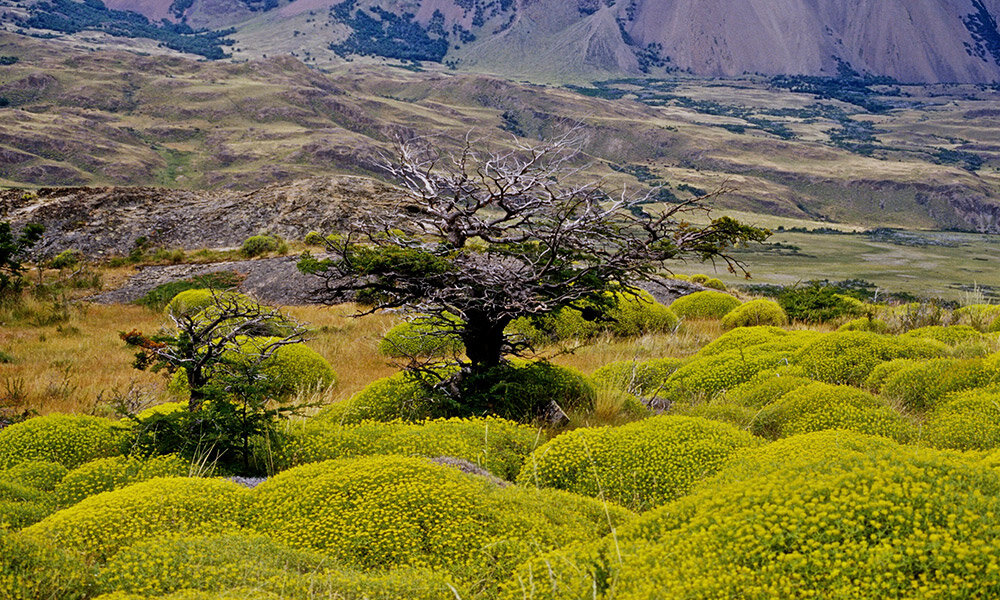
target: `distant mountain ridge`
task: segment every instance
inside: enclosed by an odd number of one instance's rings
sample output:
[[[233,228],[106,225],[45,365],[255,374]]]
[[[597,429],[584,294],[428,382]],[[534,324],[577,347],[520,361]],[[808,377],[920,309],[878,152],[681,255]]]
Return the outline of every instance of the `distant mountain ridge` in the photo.
[[[265,55],[293,54],[308,63],[335,63],[353,55],[373,55],[405,60],[442,62],[457,69],[537,79],[563,79],[678,71],[707,77],[731,77],[745,74],[837,76],[843,69],[913,83],[989,83],[1000,81],[1000,0],[661,0],[291,0],[105,0],[109,9],[138,12],[160,27],[188,26],[178,34],[196,36],[195,30],[236,28],[230,39],[213,38],[186,45],[211,58],[220,58],[222,44],[238,58],[258,58]],[[0,0],[0,16],[5,2],[23,11],[45,12],[74,0]],[[218,54],[199,51],[206,42],[221,45]],[[141,35],[134,27],[125,35]],[[84,0],[91,7],[99,0]]]

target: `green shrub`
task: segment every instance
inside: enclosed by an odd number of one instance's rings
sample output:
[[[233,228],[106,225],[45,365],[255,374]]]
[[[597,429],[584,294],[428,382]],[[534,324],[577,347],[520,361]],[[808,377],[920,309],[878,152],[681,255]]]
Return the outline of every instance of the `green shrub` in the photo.
[[[963,325],[967,325],[984,332],[988,330],[993,322],[1000,317],[1000,305],[988,304],[976,304],[957,309],[952,314],[951,320],[956,324]]]
[[[889,334],[889,326],[885,321],[870,316],[863,317],[849,321],[840,326],[836,331],[864,331],[882,334]]]
[[[0,468],[9,468],[26,461],[47,461],[56,462],[68,468],[72,468],[93,459],[117,454],[119,444],[124,428],[109,419],[79,415],[50,414],[45,416],[32,418],[0,430]]]
[[[599,386],[606,386],[640,396],[655,394],[664,387],[668,378],[685,362],[681,359],[673,358],[661,358],[637,362],[628,360],[609,363],[596,370],[591,377],[592,381]]]
[[[88,560],[104,561],[121,549],[138,541],[175,534],[193,535],[222,532],[237,527],[246,514],[247,489],[230,481],[196,478],[157,478],[92,496],[54,514],[22,531],[29,539],[50,541],[64,548],[82,553]]]
[[[921,362],[917,360],[905,358],[903,359],[895,359],[876,365],[865,379],[862,386],[873,392],[879,392],[885,384],[886,381],[895,374]]]
[[[672,310],[656,301],[650,293],[643,291],[639,291],[637,296],[622,294],[617,294],[615,304],[606,311],[606,318],[610,320],[605,326],[610,333],[622,337],[632,337],[652,333],[669,332],[676,328],[678,321],[678,317]]]
[[[17,482],[28,487],[47,492],[52,492],[68,472],[67,468],[61,464],[49,461],[39,460],[21,462],[15,466],[0,472],[0,479]]]
[[[802,347],[796,355],[797,364],[803,367],[809,377],[829,383],[860,385],[878,364],[899,358],[928,358],[943,355],[946,351],[944,345],[927,340],[899,338],[858,331],[846,331],[827,334]]]
[[[901,404],[911,411],[921,412],[936,405],[941,398],[950,393],[985,386],[995,382],[1000,383],[1000,371],[992,372],[985,368],[982,359],[934,359],[927,361],[919,361],[903,367],[887,377],[880,389],[882,395]]]
[[[821,336],[819,332],[808,330],[789,331],[773,326],[758,326],[756,327],[739,327],[723,334],[702,348],[696,355],[700,357],[715,355],[734,350],[741,350],[745,352],[768,351],[786,351],[790,352],[798,349]]]
[[[372,570],[406,566],[441,570],[480,587],[489,588],[537,549],[554,548],[575,540],[594,540],[628,518],[626,511],[568,494],[495,486],[484,478],[466,475],[454,469],[419,458],[389,456],[335,460],[301,466],[284,472],[253,489],[255,528],[275,540],[297,548],[314,549],[349,567]]]
[[[756,415],[757,410],[743,405],[726,395],[722,395],[703,401],[691,403],[677,403],[671,406],[667,414],[675,416],[697,417],[728,424],[733,425],[742,430],[747,430]]]
[[[295,465],[347,457],[397,454],[406,456],[453,457],[468,461],[502,478],[513,480],[525,459],[538,442],[539,433],[533,428],[497,418],[482,418],[462,419],[455,418],[412,423],[399,421],[391,422],[364,422],[354,425],[334,425],[325,420],[312,419],[292,430],[286,448],[290,464]]]
[[[133,303],[141,305],[156,311],[163,311],[169,302],[183,291],[202,289],[231,290],[237,287],[246,277],[234,271],[221,271],[197,276],[183,280],[173,281],[155,287]]]
[[[270,356],[261,363],[261,374],[265,379],[269,393],[278,396],[285,396],[305,391],[313,391],[326,389],[335,383],[336,375],[326,359],[303,343],[296,343],[276,347]],[[238,364],[248,356],[259,354],[270,345],[281,340],[273,337],[251,337],[238,340],[240,347],[240,352],[229,357]]]
[[[724,328],[729,329],[740,327],[765,326],[780,326],[788,324],[788,318],[781,306],[774,301],[763,299],[756,299],[736,307],[722,318],[722,324]]]
[[[717,278],[710,278],[701,283],[704,287],[721,291],[726,291],[727,288],[723,281]]]
[[[929,414],[924,427],[924,440],[932,447],[961,450],[989,450],[1000,447],[1000,387],[995,386],[990,388],[970,390],[947,396],[934,411]]]
[[[15,531],[29,526],[40,521],[50,515],[56,508],[50,498],[40,500],[0,500],[0,530],[10,530]]]
[[[694,283],[700,284],[704,283],[710,279],[708,275],[702,274],[696,274],[689,277],[688,280]]]
[[[1000,332],[1000,315],[991,324],[988,329],[989,332]]]
[[[187,476],[190,469],[189,463],[174,455],[145,458],[120,456],[94,460],[78,467],[68,473],[55,490],[55,496],[60,505],[69,506],[96,494],[121,488],[131,484],[158,477]]]
[[[690,496],[650,512],[597,543],[582,543],[541,555],[521,566],[500,595],[502,599],[563,600],[643,600],[651,598],[929,598],[952,600],[995,597],[1000,593],[1000,523],[994,518],[1000,509],[1000,474],[949,453],[904,446],[839,430],[798,436],[752,450]]]
[[[772,371],[764,371],[748,381],[732,389],[727,395],[740,405],[750,408],[759,409],[778,400],[789,392],[813,383],[811,379],[793,375],[779,375]]]
[[[447,395],[432,388],[434,382],[417,374],[402,371],[391,376],[374,381],[347,400],[333,405],[317,415],[316,419],[333,423],[354,424],[364,421],[394,421],[398,419],[406,421],[421,421],[426,419],[447,417],[451,403]]]
[[[90,571],[79,558],[59,547],[57,543],[44,540],[32,540],[7,533],[0,529],[0,598],[7,600],[41,600],[45,599],[76,600],[88,597],[92,576]]]
[[[728,350],[717,354],[697,355],[688,361],[668,378],[664,391],[665,397],[683,400],[690,397],[709,396],[734,388],[750,380],[762,372],[769,371],[788,365],[793,352],[782,350],[752,348],[745,351],[741,349]]]
[[[955,346],[961,343],[979,340],[983,337],[977,330],[967,325],[956,325],[952,326],[928,326],[910,330],[900,337],[935,340],[951,346]]]
[[[215,304],[217,300],[232,301],[243,303],[255,303],[248,296],[235,292],[204,288],[183,290],[171,298],[164,308],[165,315],[177,317],[192,317]]]
[[[51,259],[49,266],[54,269],[69,269],[74,268],[80,264],[85,257],[81,251],[74,249],[68,249],[63,251]]]
[[[316,231],[311,231],[304,237],[304,243],[311,246],[317,246],[326,247],[326,237],[320,233]]]
[[[241,246],[240,253],[247,258],[253,258],[271,252],[279,252],[285,244],[279,237],[270,235],[255,235],[246,239]]]
[[[124,549],[111,558],[97,576],[99,590],[124,592],[147,598],[182,590],[189,594],[195,590],[214,592],[244,589],[270,593],[282,598],[293,599],[336,598],[340,600],[410,600],[455,600],[448,581],[439,574],[430,571],[404,568],[370,575],[331,566],[329,557],[305,550],[295,550],[260,535],[241,533],[211,536],[158,539],[143,541]]]
[[[669,307],[678,317],[685,319],[721,319],[732,310],[741,304],[739,300],[729,294],[712,290],[707,290],[683,296],[673,301]]]
[[[378,350],[380,354],[392,357],[431,356],[452,356],[460,354],[464,351],[464,345],[447,324],[433,318],[423,317],[399,324],[392,328],[379,343]]]
[[[755,444],[755,438],[733,426],[701,418],[663,415],[618,427],[578,429],[559,435],[537,449],[526,462],[518,478],[519,484],[562,489],[583,495],[602,498],[638,510],[643,510],[658,506],[686,493],[694,482],[718,469],[735,450]]]
[[[847,317],[858,317],[864,315],[868,310],[864,304],[855,298],[838,293],[840,288],[831,286],[811,285],[806,287],[786,288],[778,296],[778,301],[790,319],[812,323],[826,322]]]
[[[853,387],[814,382],[808,385],[796,388],[781,396],[779,400],[763,408],[752,423],[750,429],[753,433],[771,439],[824,430],[841,429],[872,435],[878,435],[904,441],[910,436],[910,430],[905,420],[881,399],[867,392]]]

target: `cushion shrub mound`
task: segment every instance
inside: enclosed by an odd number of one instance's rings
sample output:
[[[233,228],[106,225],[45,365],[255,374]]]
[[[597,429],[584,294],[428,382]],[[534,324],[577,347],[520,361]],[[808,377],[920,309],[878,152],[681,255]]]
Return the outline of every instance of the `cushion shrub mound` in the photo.
[[[756,299],[743,304],[728,312],[722,319],[723,328],[730,329],[741,327],[764,326],[782,326],[788,324],[788,318],[785,312],[779,304],[773,301],[765,299]]]
[[[178,477],[188,475],[190,468],[189,463],[174,455],[164,455],[146,459],[135,456],[120,456],[94,460],[78,467],[67,474],[55,489],[55,497],[60,505],[69,506],[96,494],[121,488],[133,483],[159,477]]]
[[[727,396],[739,404],[749,408],[759,409],[778,400],[789,392],[814,383],[811,379],[794,375],[784,374],[780,371],[764,371],[748,381],[731,390]]]
[[[403,566],[441,570],[477,587],[489,588],[508,575],[515,566],[539,549],[551,549],[579,539],[595,540],[629,518],[628,511],[562,492],[527,490],[513,486],[498,487],[485,478],[473,476],[417,457],[383,456],[326,461],[294,468],[279,474],[253,490],[255,529],[289,546],[319,551],[348,567],[375,571]]]
[[[333,566],[328,556],[311,551],[291,548],[258,534],[231,533],[222,535],[166,538],[139,542],[116,553],[100,570],[97,576],[97,591],[117,592],[143,598],[162,597],[181,590],[180,598],[198,592],[216,593],[252,590],[290,599],[336,598],[340,600],[454,600],[455,596],[448,585],[453,585],[438,573],[406,567],[375,574],[366,574]]]
[[[980,331],[986,332],[996,320],[1000,318],[1000,304],[974,304],[957,309],[952,314],[951,321],[956,324],[964,325],[968,325]]]
[[[682,416],[699,417],[714,421],[731,424],[742,430],[747,430],[757,413],[756,409],[746,406],[726,395],[721,395],[704,401],[691,403],[678,403],[670,406],[668,414]]]
[[[284,396],[301,392],[319,391],[328,388],[336,382],[336,373],[324,357],[303,343],[296,343],[277,347],[273,352],[261,365],[261,371],[273,393]],[[231,358],[236,361],[247,360],[246,356],[258,354],[271,344],[277,342],[280,338],[268,337],[249,337],[238,340],[242,353]]]
[[[938,407],[929,414],[924,426],[924,442],[936,448],[963,450],[990,450],[1000,447],[1000,386],[993,386],[989,388],[970,390],[949,395],[943,399]]]
[[[247,237],[242,244],[239,252],[244,256],[250,258],[260,256],[269,252],[278,252],[287,247],[282,239],[276,236],[264,234]]]
[[[841,431],[830,431],[794,437],[749,451],[691,495],[648,513],[597,543],[583,543],[542,555],[522,565],[505,587],[501,599],[521,599],[529,589],[532,600],[690,598],[734,598],[758,600],[777,598],[901,598],[954,600],[1000,596],[1000,523],[994,518],[1000,508],[1000,473],[978,466],[957,455],[925,448],[896,445],[887,440]]]
[[[449,400],[446,394],[432,388],[433,382],[405,370],[387,377],[376,380],[345,401],[334,404],[320,412],[314,419],[334,423],[355,424],[365,421],[421,421],[426,419],[447,417]]]
[[[798,434],[831,429],[840,429],[887,437],[901,441],[907,440],[911,434],[911,427],[901,415],[886,404],[884,400],[865,391],[852,387],[815,382],[790,391],[775,402],[763,408],[758,414],[751,425],[750,430],[757,435],[771,439],[786,437]]]
[[[821,336],[821,333],[810,330],[802,330],[788,331],[777,326],[760,326],[740,327],[726,332],[699,350],[697,356],[711,356],[734,350],[782,350],[789,351],[796,350]]]
[[[7,600],[37,600],[48,599],[75,600],[87,597],[92,581],[91,571],[79,557],[48,541],[26,539],[22,536],[6,532],[0,527],[0,598]]]
[[[428,420],[414,423],[401,421],[385,422],[368,421],[352,425],[332,425],[326,420],[310,420],[291,430],[285,446],[289,464],[294,465],[346,457],[398,454],[406,456],[451,457],[468,461],[503,479],[513,480],[527,457],[538,443],[539,433],[535,428],[493,417],[480,418]]]
[[[686,493],[696,481],[718,469],[731,454],[740,448],[755,445],[757,439],[731,425],[697,417],[662,415],[622,426],[579,429],[559,435],[535,450],[525,463],[518,477],[518,484],[562,489],[586,496],[599,497],[636,510],[644,510],[660,505]]]
[[[654,394],[664,386],[668,378],[684,363],[684,359],[672,358],[660,358],[639,362],[628,360],[609,363],[596,370],[591,376],[593,383],[598,386],[605,386],[642,396]]]
[[[932,340],[900,338],[858,331],[828,333],[801,347],[795,358],[797,363],[803,367],[809,377],[829,383],[853,385],[860,385],[878,364],[899,358],[933,358],[947,353],[947,345]]]
[[[864,331],[882,334],[888,334],[890,329],[888,324],[884,321],[880,319],[869,317],[862,317],[848,321],[840,326],[836,331]]]
[[[111,456],[119,453],[119,443],[125,429],[115,422],[107,419],[83,415],[50,414],[45,416],[31,418],[0,430],[0,468],[9,468],[26,461],[49,461],[58,463],[68,468],[73,468],[95,458]]]
[[[52,492],[69,471],[65,466],[55,462],[41,460],[22,462],[13,467],[0,472],[0,480],[12,481],[28,487],[47,492]]]
[[[862,386],[872,392],[879,392],[889,378],[895,374],[921,362],[915,359],[895,359],[876,365],[865,379]]]
[[[1000,383],[1000,371],[992,372],[985,367],[983,359],[953,359],[943,358],[916,362],[904,366],[895,372],[887,376],[879,391],[885,397],[901,404],[911,411],[921,412],[933,407],[948,393],[987,386],[992,383]]]
[[[921,339],[920,338],[936,340],[952,347],[964,342],[976,341],[982,338],[982,334],[973,327],[966,325],[955,325],[951,326],[928,326],[910,330],[903,334],[901,337]]]
[[[174,296],[166,305],[164,312],[167,316],[182,317],[193,317],[207,308],[214,305],[217,298],[249,303],[254,301],[248,297],[237,292],[226,291],[204,288],[197,288],[183,291]]]
[[[770,350],[759,347],[745,350],[737,349],[709,355],[697,355],[682,366],[668,378],[663,395],[669,398],[682,401],[692,397],[696,398],[713,395],[736,387],[750,380],[762,372],[771,371],[788,365],[793,352],[780,350]]]
[[[229,481],[198,478],[156,478],[92,496],[54,514],[22,531],[31,540],[47,540],[67,549],[79,552],[92,561],[103,561],[119,550],[141,540],[176,534],[203,534],[236,528],[245,516],[249,490]]]
[[[378,345],[378,350],[380,354],[391,357],[428,356],[451,356],[461,354],[464,350],[464,346],[460,339],[452,333],[446,324],[439,320],[425,317],[398,324],[388,331]]]
[[[713,290],[706,290],[679,297],[668,306],[679,317],[685,319],[720,319],[742,303],[739,300],[726,293]]]
[[[678,316],[668,307],[656,301],[649,292],[639,290],[636,295],[617,293],[615,305],[607,310],[606,317],[609,321],[604,326],[612,334],[623,337],[632,337],[652,333],[669,332],[676,328],[678,321]]]

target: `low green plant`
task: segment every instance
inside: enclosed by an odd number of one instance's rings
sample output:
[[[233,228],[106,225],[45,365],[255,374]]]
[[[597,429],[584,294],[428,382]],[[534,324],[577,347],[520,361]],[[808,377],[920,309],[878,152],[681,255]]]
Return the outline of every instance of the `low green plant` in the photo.
[[[859,331],[848,331],[826,334],[803,346],[795,356],[796,363],[803,368],[807,376],[817,380],[836,384],[861,385],[878,364],[900,358],[933,358],[947,353],[947,346],[932,340],[895,337]]]
[[[562,489],[586,496],[604,499],[636,510],[646,510],[663,504],[685,494],[695,482],[717,470],[733,452],[758,443],[755,438],[731,425],[697,417],[669,416],[663,415],[616,427],[584,428],[561,434],[535,450],[525,463],[518,477],[518,484]]]
[[[81,600],[89,596],[93,578],[91,571],[80,558],[63,548],[54,540],[32,540],[5,531],[0,527],[0,582],[0,597],[9,600],[29,600],[50,599]]]
[[[280,237],[272,235],[262,234],[249,237],[242,243],[240,251],[244,257],[251,258],[274,252],[280,254],[287,253],[287,244]]]
[[[432,318],[418,317],[418,318],[396,325],[383,337],[378,346],[379,353],[391,357],[432,357],[453,356],[461,354],[465,346],[446,323]]]
[[[88,497],[104,492],[121,488],[131,484],[157,477],[176,477],[188,475],[191,467],[190,463],[174,455],[154,456],[147,459],[136,456],[121,456],[98,459],[84,464],[70,471],[55,488],[55,498],[61,506],[70,506]]]
[[[961,343],[976,341],[982,339],[982,334],[973,327],[966,325],[955,325],[951,326],[928,326],[910,330],[900,337],[920,339],[928,339],[937,341],[953,347]]]
[[[669,307],[677,316],[683,319],[721,319],[732,310],[741,304],[739,300],[729,294],[712,290],[697,292],[678,298],[671,303]]]
[[[0,479],[11,481],[45,492],[53,492],[69,471],[65,466],[56,462],[41,460],[32,460],[19,463],[15,466],[0,472]]]
[[[9,468],[27,461],[49,461],[58,463],[68,468],[73,468],[94,459],[119,454],[119,444],[126,429],[112,420],[82,415],[49,414],[45,416],[31,418],[0,430],[0,468]]]
[[[842,429],[867,434],[884,436],[900,441],[907,441],[912,434],[910,426],[901,415],[886,404],[884,400],[860,389],[853,387],[814,382],[807,385],[795,388],[782,395],[778,400],[762,408],[751,424],[750,429],[755,434],[771,439],[775,439],[806,433],[831,429]]]
[[[883,320],[871,316],[867,316],[848,321],[839,327],[837,331],[864,331],[882,334],[889,334],[889,325]]]
[[[928,416],[924,426],[924,441],[933,447],[960,450],[989,450],[1000,448],[1000,387],[994,386],[988,388],[969,390],[948,395],[940,403]]]
[[[722,324],[725,329],[732,329],[738,327],[769,326],[782,326],[788,324],[788,318],[781,306],[776,302],[765,299],[756,299],[736,307],[722,318]]]
[[[49,261],[49,267],[56,269],[69,269],[74,268],[81,264],[85,257],[81,251],[74,249],[67,249],[58,254]]]
[[[684,360],[675,358],[649,359],[641,362],[625,360],[607,364],[596,370],[591,377],[596,386],[607,386],[639,396],[646,396],[655,394],[664,387],[668,378],[679,368],[683,365]]]
[[[778,294],[778,302],[792,320],[814,323],[820,323],[845,318],[863,316],[868,310],[864,304],[855,298],[842,294],[840,288],[816,283],[803,287],[786,288]]]
[[[883,396],[897,402],[908,410],[920,413],[937,405],[942,398],[950,393],[987,386],[992,383],[1000,383],[1000,370],[995,371],[987,368],[982,359],[953,359],[944,358],[924,361],[916,361],[902,367],[886,377],[879,391]]]
[[[202,290],[209,289],[221,291],[231,291],[240,285],[246,277],[233,271],[220,271],[159,285],[148,292],[141,298],[134,302],[158,312],[164,310],[169,302],[175,298],[182,292],[193,290]],[[182,309],[178,314],[187,311]]]

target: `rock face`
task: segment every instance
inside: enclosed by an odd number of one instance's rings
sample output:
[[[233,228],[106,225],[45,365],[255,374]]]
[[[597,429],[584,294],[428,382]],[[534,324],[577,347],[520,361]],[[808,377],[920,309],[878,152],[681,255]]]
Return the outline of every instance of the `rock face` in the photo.
[[[248,193],[227,191],[199,192],[146,187],[68,188],[41,189],[34,195],[15,190],[0,191],[0,220],[11,221],[16,228],[32,221],[45,225],[47,234],[37,249],[44,257],[72,247],[94,257],[127,254],[143,236],[152,247],[194,249],[238,246],[249,236],[265,232],[291,239],[302,239],[310,231],[331,232],[341,229],[347,221],[369,211],[392,210],[400,200],[399,192],[370,178],[346,177],[311,178],[284,185],[273,185]]]

